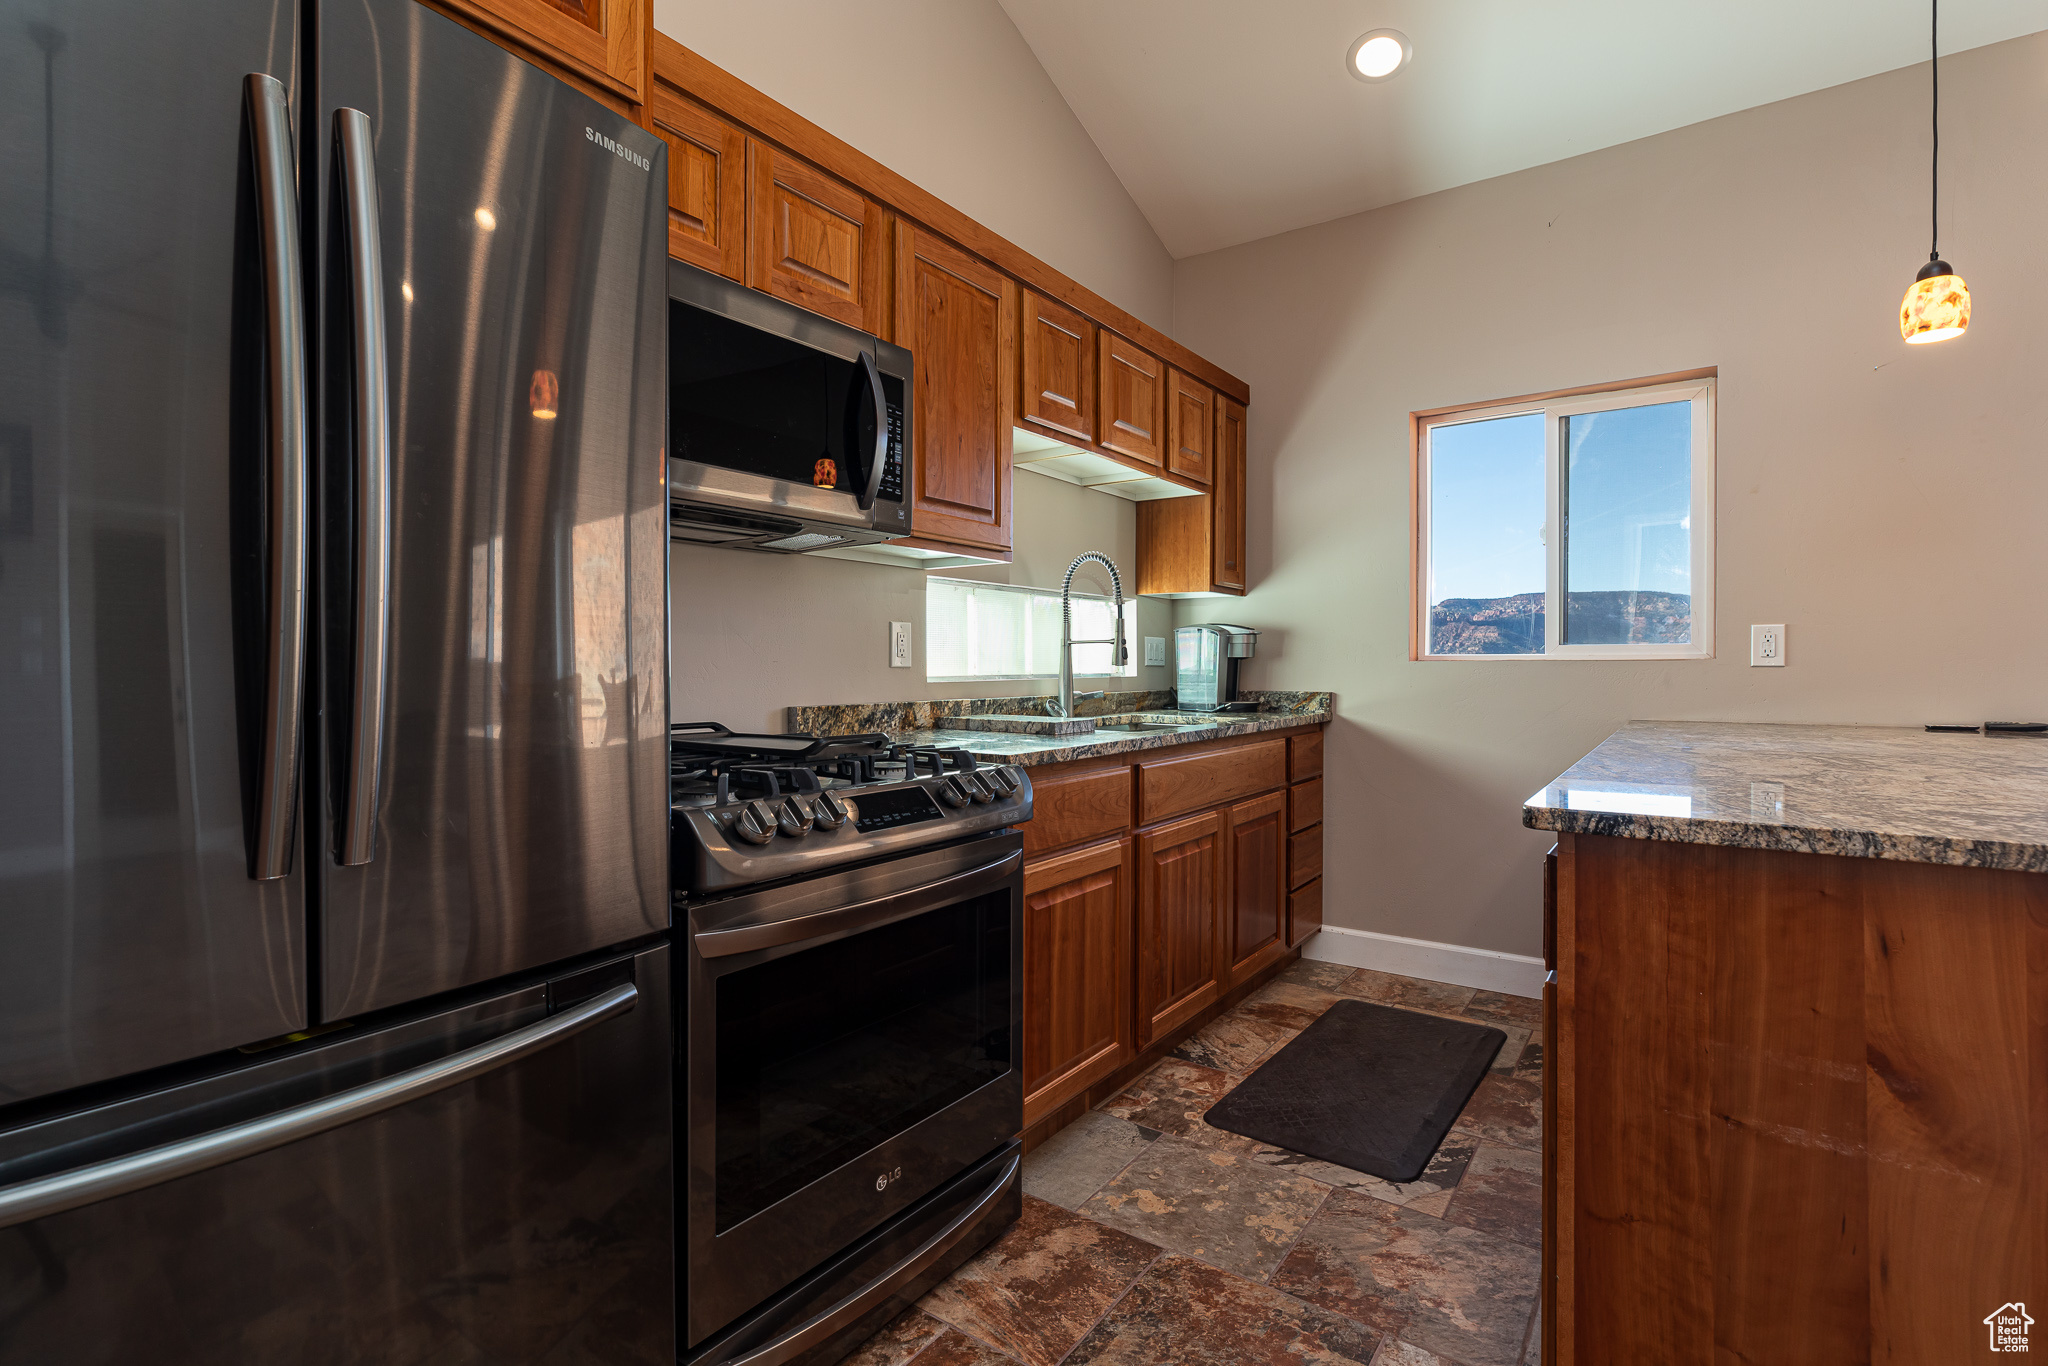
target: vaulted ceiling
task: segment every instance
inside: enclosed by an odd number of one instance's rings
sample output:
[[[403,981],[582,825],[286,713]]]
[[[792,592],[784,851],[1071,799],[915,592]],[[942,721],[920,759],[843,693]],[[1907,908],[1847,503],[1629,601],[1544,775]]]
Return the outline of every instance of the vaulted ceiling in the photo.
[[[999,0],[1173,256],[1188,256],[1552,161],[1923,61],[1929,52],[1928,0],[1122,0]],[[2048,29],[2048,0],[1951,0],[1942,9],[1943,54]],[[1381,26],[1404,31],[1415,48],[1411,66],[1387,81],[1367,85],[1345,71],[1345,52],[1358,35]]]

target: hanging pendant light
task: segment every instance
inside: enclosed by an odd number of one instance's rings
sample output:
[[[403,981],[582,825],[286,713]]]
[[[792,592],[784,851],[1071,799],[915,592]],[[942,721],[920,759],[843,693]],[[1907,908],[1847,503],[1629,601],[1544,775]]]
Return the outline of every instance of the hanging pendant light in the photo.
[[[1902,336],[1907,343],[1929,343],[1962,335],[1970,320],[1971,301],[1967,285],[1939,255],[1938,247],[1938,170],[1939,148],[1938,100],[1938,0],[1930,0],[1932,59],[1930,63],[1933,148],[1930,185],[1931,215],[1930,260],[1917,273],[1899,310]]]

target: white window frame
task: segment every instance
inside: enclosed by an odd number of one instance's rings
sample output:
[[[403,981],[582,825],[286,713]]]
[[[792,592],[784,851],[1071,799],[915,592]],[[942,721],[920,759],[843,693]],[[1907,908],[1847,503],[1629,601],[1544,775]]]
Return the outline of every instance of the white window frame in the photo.
[[[1714,448],[1716,380],[1711,377],[1630,385],[1416,415],[1413,618],[1415,659],[1495,662],[1567,659],[1622,660],[1705,660],[1714,657]],[[1563,643],[1563,537],[1560,533],[1564,489],[1560,455],[1562,422],[1570,416],[1678,401],[1691,402],[1691,520],[1690,524],[1692,639],[1688,644],[1574,645]],[[1430,441],[1437,428],[1535,413],[1545,418],[1545,648],[1541,654],[1451,654],[1430,652],[1430,604],[1432,599]]]

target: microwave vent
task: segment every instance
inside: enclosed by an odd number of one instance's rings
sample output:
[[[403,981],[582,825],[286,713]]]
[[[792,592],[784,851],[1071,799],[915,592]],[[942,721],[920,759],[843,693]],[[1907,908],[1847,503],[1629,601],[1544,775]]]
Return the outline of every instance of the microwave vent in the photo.
[[[794,552],[805,552],[844,542],[847,538],[843,536],[812,532],[760,543],[758,549]]]

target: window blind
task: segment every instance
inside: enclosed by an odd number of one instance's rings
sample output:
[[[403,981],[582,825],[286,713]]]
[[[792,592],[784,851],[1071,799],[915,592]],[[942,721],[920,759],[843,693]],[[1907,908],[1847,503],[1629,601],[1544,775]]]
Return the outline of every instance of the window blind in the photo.
[[[1060,636],[1060,595],[1045,589],[929,576],[926,581],[926,649],[928,678],[948,680],[1057,677]],[[1105,596],[1076,594],[1072,595],[1073,635],[1076,640],[1108,640],[1114,632],[1114,602]],[[1112,670],[1110,644],[1075,646],[1073,671],[1077,677],[1135,676],[1135,662]],[[1139,650],[1135,600],[1125,603],[1126,646],[1133,662]]]

